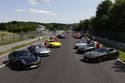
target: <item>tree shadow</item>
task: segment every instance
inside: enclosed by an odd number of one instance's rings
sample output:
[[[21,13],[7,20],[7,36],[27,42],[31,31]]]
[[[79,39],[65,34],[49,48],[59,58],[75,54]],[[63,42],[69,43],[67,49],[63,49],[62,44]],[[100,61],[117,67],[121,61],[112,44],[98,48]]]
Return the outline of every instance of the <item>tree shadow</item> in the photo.
[[[125,64],[122,63],[118,61],[116,61],[113,65],[113,67],[111,68],[115,69],[115,72],[125,72]]]

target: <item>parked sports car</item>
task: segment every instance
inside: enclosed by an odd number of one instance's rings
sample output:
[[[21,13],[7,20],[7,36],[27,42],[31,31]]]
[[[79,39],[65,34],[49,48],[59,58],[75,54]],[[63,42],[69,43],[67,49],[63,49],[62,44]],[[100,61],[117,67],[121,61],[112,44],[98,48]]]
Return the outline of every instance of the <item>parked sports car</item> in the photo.
[[[81,46],[78,48],[77,49],[77,53],[83,54],[84,53],[88,51],[91,51],[95,49],[95,48],[94,44],[87,44],[89,45]]]
[[[16,66],[17,69],[29,69],[39,67],[40,61],[40,57],[39,56],[35,56],[28,51],[26,50],[20,50],[18,51],[13,51],[13,52],[9,54],[8,59],[9,57],[9,62]]]
[[[49,56],[50,54],[50,49],[44,46],[40,43],[35,46],[36,45],[30,45],[32,46],[28,47],[28,50],[35,55],[44,56]]]
[[[75,49],[79,48],[78,47],[87,45],[87,41],[83,39],[80,40],[75,43]]]
[[[36,47],[36,45],[32,45],[27,48],[30,52],[34,54],[34,50]]]
[[[82,38],[81,34],[78,34],[74,37],[77,39],[81,39]]]
[[[84,59],[84,61],[91,62],[99,62],[108,60],[117,59],[119,56],[119,51],[112,48],[101,47],[99,48],[98,48],[92,51],[88,52],[87,52],[83,55]]]
[[[90,45],[95,45],[96,41],[93,41],[87,42],[91,39],[87,38],[89,39],[82,39],[77,41],[75,45],[75,49],[84,47],[85,46],[89,44]]]
[[[60,34],[56,36],[59,38],[65,38],[65,35],[64,34]]]
[[[51,40],[47,42],[47,46],[52,48],[57,47],[61,47],[62,44],[59,42],[53,41],[55,40]]]
[[[50,56],[50,49],[46,47],[41,45],[36,45],[39,47],[34,49],[36,55],[37,54],[40,56]]]

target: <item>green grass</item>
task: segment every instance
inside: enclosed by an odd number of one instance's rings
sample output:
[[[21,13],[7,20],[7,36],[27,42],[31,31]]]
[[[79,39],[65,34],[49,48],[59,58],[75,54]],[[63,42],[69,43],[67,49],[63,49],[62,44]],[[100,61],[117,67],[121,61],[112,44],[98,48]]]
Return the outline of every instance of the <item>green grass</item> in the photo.
[[[30,44],[22,44],[24,45],[17,46],[12,48],[11,50],[14,50],[19,49],[28,45]]]
[[[125,52],[124,51],[120,51],[120,54],[119,59],[123,61],[125,61]]]
[[[0,51],[0,55],[2,55],[10,52],[21,48],[25,47],[29,45],[31,45],[35,43],[39,42],[46,39],[46,37],[44,37],[40,40],[36,40],[38,41],[31,42],[27,44],[25,44],[14,47],[7,51],[1,52]]]
[[[3,45],[4,45],[16,42],[23,41],[29,39],[37,37],[33,34],[34,35],[30,36],[32,35],[27,33],[27,36],[26,33],[19,33],[21,34],[17,33],[12,33],[4,31],[0,31],[0,46]]]
[[[20,41],[20,36],[18,34],[4,31],[0,31],[0,45],[4,45],[9,44],[11,43]]]

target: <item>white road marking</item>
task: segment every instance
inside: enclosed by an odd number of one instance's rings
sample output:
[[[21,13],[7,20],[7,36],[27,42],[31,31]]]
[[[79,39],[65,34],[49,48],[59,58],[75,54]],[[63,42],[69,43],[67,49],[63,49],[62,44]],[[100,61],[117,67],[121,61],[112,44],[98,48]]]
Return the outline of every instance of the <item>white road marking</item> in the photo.
[[[8,62],[0,66],[0,69],[4,67],[8,64],[10,63]]]
[[[117,61],[118,61],[124,64],[125,66],[125,62],[124,62],[118,58]]]
[[[0,69],[6,66],[6,64],[4,64],[0,66]]]

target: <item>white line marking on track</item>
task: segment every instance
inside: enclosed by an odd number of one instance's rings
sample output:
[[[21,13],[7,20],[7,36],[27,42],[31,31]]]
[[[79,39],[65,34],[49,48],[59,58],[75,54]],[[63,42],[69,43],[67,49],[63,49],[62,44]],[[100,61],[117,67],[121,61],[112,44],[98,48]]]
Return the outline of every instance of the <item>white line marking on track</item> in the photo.
[[[119,58],[116,60],[124,64],[125,66],[125,62],[121,61]]]
[[[0,69],[6,66],[6,64],[4,64],[0,66]]]
[[[6,66],[9,62],[6,63],[0,66],[0,69]]]

